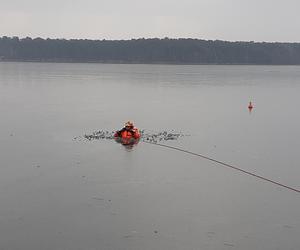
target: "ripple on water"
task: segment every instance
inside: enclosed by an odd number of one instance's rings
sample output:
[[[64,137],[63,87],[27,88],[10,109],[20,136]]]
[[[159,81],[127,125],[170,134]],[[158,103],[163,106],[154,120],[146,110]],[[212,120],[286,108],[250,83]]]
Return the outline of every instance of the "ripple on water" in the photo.
[[[161,141],[176,140],[186,135],[181,132],[170,131],[152,132],[148,132],[145,130],[141,130],[140,132],[142,140],[154,143],[157,143]],[[93,140],[99,140],[106,139],[111,140],[115,138],[114,135],[116,131],[98,130],[99,131],[95,131],[90,134],[86,134],[83,136],[75,137],[74,140],[78,140],[85,139],[90,141]]]

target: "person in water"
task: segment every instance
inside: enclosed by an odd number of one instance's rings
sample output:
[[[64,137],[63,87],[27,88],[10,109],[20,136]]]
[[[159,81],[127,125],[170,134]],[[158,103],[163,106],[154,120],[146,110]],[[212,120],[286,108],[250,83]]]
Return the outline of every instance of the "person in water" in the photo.
[[[132,122],[128,121],[127,123],[126,121],[124,128],[123,128],[115,133],[114,136],[115,138],[128,139],[138,139],[140,138],[140,134],[138,129],[136,128]]]

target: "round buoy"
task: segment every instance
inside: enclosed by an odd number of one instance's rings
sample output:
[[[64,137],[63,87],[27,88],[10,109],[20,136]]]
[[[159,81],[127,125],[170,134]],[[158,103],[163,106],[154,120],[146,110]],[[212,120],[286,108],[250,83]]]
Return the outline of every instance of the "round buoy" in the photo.
[[[250,100],[248,107],[249,110],[252,110],[253,108],[252,102]]]

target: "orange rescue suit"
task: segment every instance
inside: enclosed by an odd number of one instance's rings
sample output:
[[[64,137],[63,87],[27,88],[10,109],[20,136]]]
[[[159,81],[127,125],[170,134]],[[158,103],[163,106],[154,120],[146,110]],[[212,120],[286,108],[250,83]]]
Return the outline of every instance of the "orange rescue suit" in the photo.
[[[116,132],[114,136],[117,137],[119,137],[123,139],[138,139],[140,138],[140,134],[137,128],[133,128],[129,130],[128,130],[125,128],[124,128],[121,130]]]

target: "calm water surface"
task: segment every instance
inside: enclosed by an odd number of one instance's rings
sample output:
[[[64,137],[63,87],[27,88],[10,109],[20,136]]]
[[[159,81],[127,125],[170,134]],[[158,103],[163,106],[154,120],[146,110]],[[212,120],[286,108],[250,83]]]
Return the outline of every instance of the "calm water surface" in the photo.
[[[285,66],[197,66],[72,64],[24,63],[0,63],[0,249],[19,250],[96,250],[185,250],[238,249],[249,250],[300,249],[300,195],[296,193],[253,178],[196,157],[141,142],[130,151],[111,140],[87,141],[72,138],[101,129],[116,130],[130,118],[138,127],[154,132],[175,130],[190,135],[177,140],[164,143],[216,158],[300,189],[300,113],[300,67]],[[249,114],[247,106],[251,99],[256,107]]]

